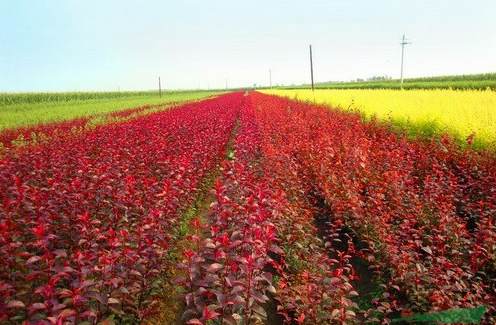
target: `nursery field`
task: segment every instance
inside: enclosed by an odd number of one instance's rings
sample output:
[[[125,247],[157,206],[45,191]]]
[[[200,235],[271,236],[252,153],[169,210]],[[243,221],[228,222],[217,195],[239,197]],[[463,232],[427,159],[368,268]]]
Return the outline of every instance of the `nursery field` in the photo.
[[[170,107],[166,110],[147,107],[111,113],[94,127],[87,127],[87,117],[36,125],[36,132],[28,128],[0,130],[0,264],[0,324],[358,324],[469,323],[492,324],[496,322],[496,157],[490,152],[464,148],[447,136],[415,140],[377,121],[365,122],[360,114],[257,92],[235,92]],[[482,94],[463,99],[477,101],[474,105],[494,103],[494,95]],[[481,129],[485,127],[480,117],[473,119]],[[449,123],[442,114],[438,116],[440,123]],[[472,134],[464,129],[459,131],[462,137]],[[305,99],[306,93],[298,93],[298,99]],[[20,135],[32,140],[19,142]],[[292,97],[295,93],[276,92]]]
[[[120,96],[114,97],[116,93],[75,93],[37,94],[40,96],[35,98],[35,94],[10,94],[3,99],[10,97],[10,101],[15,103],[0,105],[0,152],[32,144],[38,144],[49,141],[53,138],[59,136],[66,137],[70,134],[77,135],[101,125],[112,123],[118,123],[144,115],[164,110],[184,102],[197,100],[217,95],[222,93],[211,91],[192,91],[188,92],[169,92],[162,97],[152,95],[148,92],[138,93],[124,93]]]
[[[161,98],[156,92],[97,92],[63,93],[22,93],[16,94],[0,93],[0,130],[10,128],[22,127],[97,115],[130,109],[145,105],[162,105],[198,99],[213,95],[219,92],[201,91],[165,92]]]
[[[444,89],[418,90],[411,90],[405,91],[389,89],[373,89],[317,90],[313,93],[310,89],[292,90],[284,90],[277,89],[264,91],[268,93],[306,101],[314,101],[347,111],[359,111],[368,119],[374,117],[392,124],[412,135],[421,135],[429,137],[436,134],[448,133],[461,143],[466,143],[468,137],[470,143],[479,148],[490,147],[496,148],[496,91],[486,90],[465,90],[461,91]]]

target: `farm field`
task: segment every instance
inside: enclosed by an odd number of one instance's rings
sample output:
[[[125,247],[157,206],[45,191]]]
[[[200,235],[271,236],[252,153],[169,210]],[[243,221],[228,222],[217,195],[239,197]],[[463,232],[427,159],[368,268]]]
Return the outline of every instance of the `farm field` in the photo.
[[[140,116],[167,109],[182,102],[198,100],[202,98],[211,97],[221,93],[217,92],[195,92],[184,92],[170,93],[161,98],[157,96],[129,98],[125,99],[116,98],[95,100],[88,99],[80,101],[69,100],[64,102],[60,98],[47,104],[42,97],[41,102],[32,104],[27,103],[10,105],[5,106],[2,112],[0,107],[0,116],[7,117],[3,124],[10,126],[0,130],[0,154],[6,150],[49,141],[58,136],[66,137],[70,134],[77,135],[101,125],[112,123],[118,123],[133,119]],[[21,125],[21,127],[12,127],[15,125]],[[132,104],[141,105],[137,107]]]
[[[484,90],[488,89],[496,90],[496,73],[486,73],[484,74],[477,74],[444,76],[417,78],[408,78],[404,80],[403,89],[446,89],[469,90]],[[399,79],[394,80],[361,81],[347,82],[330,82],[316,83],[314,87],[322,89],[401,89],[401,84]],[[292,88],[310,88],[310,85],[301,85],[303,86],[291,87]]]
[[[0,94],[0,133],[3,129],[23,127],[52,122],[58,122],[66,120],[131,109],[139,106],[148,105],[161,105],[194,100],[214,95],[219,92],[201,91],[167,92],[160,98],[156,92],[100,92],[62,93]]]
[[[300,100],[326,104],[347,111],[359,111],[368,119],[375,117],[386,122],[390,122],[411,135],[423,135],[429,137],[433,135],[446,133],[451,135],[462,144],[467,143],[467,137],[476,148],[495,148],[496,142],[496,92],[488,90],[466,90],[462,91],[433,89],[429,90],[410,90],[406,91],[385,89],[353,89],[325,90],[317,89],[314,94],[310,89],[292,90],[273,89],[263,91],[266,93],[279,95]]]
[[[359,114],[257,92],[233,92],[160,110],[144,108],[108,113],[121,118],[117,124],[111,118],[78,134],[73,129],[89,121],[74,119],[39,125],[46,139],[12,146],[13,136],[5,137],[0,162],[0,324],[133,324],[353,324],[415,321],[494,324],[496,320],[496,162],[493,154],[461,147],[448,137],[416,140],[394,131],[385,123],[365,123]],[[436,103],[442,109],[460,101],[453,121],[445,110],[436,117],[441,125],[468,117],[466,102],[492,117],[488,107],[494,103],[494,93],[465,94],[463,98],[446,91]],[[392,91],[367,91],[364,104],[380,96],[384,108],[397,101],[411,111],[437,92],[411,92],[410,102]],[[374,113],[386,120],[387,109],[364,105],[366,114]],[[471,117],[477,131],[494,127],[494,119],[486,126],[481,118]],[[329,91],[316,91],[316,102],[327,103]],[[341,92],[341,104],[359,95]],[[278,95],[294,97],[295,91],[275,90]],[[489,132],[474,135],[488,141],[495,140]],[[469,136],[473,129],[458,129],[460,137]],[[298,91],[298,99],[308,99],[310,92]],[[415,119],[422,122],[421,112]]]

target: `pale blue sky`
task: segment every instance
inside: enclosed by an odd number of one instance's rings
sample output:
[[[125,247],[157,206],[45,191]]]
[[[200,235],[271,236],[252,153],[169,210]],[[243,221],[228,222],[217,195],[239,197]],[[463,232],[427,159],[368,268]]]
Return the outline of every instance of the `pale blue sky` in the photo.
[[[308,83],[308,43],[314,46],[315,76],[316,81],[343,80],[387,74],[398,78],[400,63],[400,38],[404,32],[413,43],[406,51],[406,77],[496,71],[496,0],[384,0],[270,1],[186,0],[182,1],[94,0],[0,0],[0,91],[114,90],[119,89],[153,89],[159,74],[167,88],[224,87],[227,78],[230,87],[268,83],[268,70],[272,69],[273,83]]]

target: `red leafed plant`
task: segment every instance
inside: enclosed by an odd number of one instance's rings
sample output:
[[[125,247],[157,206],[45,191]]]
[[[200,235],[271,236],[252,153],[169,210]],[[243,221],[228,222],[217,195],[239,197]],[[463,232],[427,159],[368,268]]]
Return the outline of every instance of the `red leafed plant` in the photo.
[[[275,293],[272,274],[266,270],[268,266],[275,264],[268,254],[278,250],[275,228],[271,220],[276,203],[266,185],[257,177],[249,164],[256,156],[256,137],[250,124],[251,119],[247,120],[246,106],[240,117],[240,125],[234,144],[236,161],[223,163],[223,176],[215,184],[215,201],[211,206],[206,227],[211,231],[194,245],[196,249],[185,254],[185,260],[182,266],[186,271],[187,277],[181,280],[187,290],[186,299],[187,309],[182,317],[192,325],[206,322],[205,309],[215,311],[214,318],[229,324],[236,324],[240,321],[247,324],[257,319],[262,321],[267,317],[264,305],[269,301],[268,292]]]
[[[196,187],[221,158],[220,154],[226,146],[242,99],[242,94],[232,94],[221,98],[185,105],[169,111],[150,115],[120,124],[101,126],[78,137],[69,132],[59,134],[48,143],[10,151],[0,160],[0,320],[8,322],[49,323],[78,323],[84,321],[95,323],[111,315],[123,321],[137,321],[145,319],[156,308],[156,297],[161,285],[161,278],[168,266],[167,254],[172,241],[171,234],[181,213],[194,201],[197,191]]]
[[[199,240],[196,251],[187,251],[183,265],[188,276],[181,281],[187,289],[186,300],[187,309],[182,317],[192,324],[204,323],[202,312],[206,307],[219,313],[214,317],[221,322],[230,324],[247,323],[267,320],[270,302],[277,305],[275,312],[281,315],[286,322],[297,321],[311,323],[341,320],[342,324],[354,318],[354,304],[349,298],[356,295],[346,276],[352,270],[345,257],[341,262],[330,260],[322,244],[318,244],[313,229],[305,218],[299,220],[296,211],[307,211],[300,207],[294,207],[295,202],[289,202],[285,196],[284,186],[275,171],[271,172],[261,144],[265,139],[259,132],[254,108],[249,101],[240,114],[240,125],[234,142],[235,162],[226,162],[223,167],[223,174],[215,186],[215,201],[212,205],[204,229],[210,229],[203,240]],[[293,248],[292,258],[301,258],[309,269],[293,270],[284,259],[288,256],[281,246]],[[307,240],[301,232],[304,226],[309,231]],[[309,241],[310,248],[303,247]],[[295,190],[299,184],[292,184]]]
[[[350,229],[367,248],[361,254],[377,272],[388,291],[389,303],[378,306],[378,311],[384,314],[396,309],[411,311],[432,311],[458,307],[471,307],[496,301],[491,288],[494,278],[494,217],[496,198],[494,187],[496,176],[494,158],[490,155],[460,150],[446,137],[429,141],[410,141],[404,136],[395,134],[376,122],[364,123],[357,116],[271,96],[256,94],[252,97],[258,107],[271,107],[270,111],[259,109],[259,115],[271,137],[267,142],[266,151],[281,168],[282,179],[292,174],[309,188],[315,189],[329,208],[328,221],[332,225],[341,224]]]
[[[55,324],[87,322],[94,323],[110,318],[125,322],[140,322],[156,311],[158,290],[170,265],[169,252],[174,243],[173,234],[184,211],[194,203],[203,179],[221,162],[221,172],[212,191],[214,198],[206,217],[191,220],[191,248],[184,251],[182,265],[185,276],[178,281],[185,289],[184,321],[193,324],[219,323],[248,324],[275,318],[286,324],[343,324],[369,322],[389,322],[392,317],[456,308],[489,307],[483,323],[494,324],[496,299],[494,288],[496,269],[496,167],[494,155],[459,149],[448,137],[412,141],[376,121],[364,123],[358,115],[257,93],[233,93],[117,124],[101,126],[78,136],[68,131],[75,121],[62,125],[44,126],[43,132],[54,135],[49,142],[8,149],[0,159],[0,322]],[[375,287],[373,292],[363,284],[364,280]],[[231,144],[230,133],[236,134]]]

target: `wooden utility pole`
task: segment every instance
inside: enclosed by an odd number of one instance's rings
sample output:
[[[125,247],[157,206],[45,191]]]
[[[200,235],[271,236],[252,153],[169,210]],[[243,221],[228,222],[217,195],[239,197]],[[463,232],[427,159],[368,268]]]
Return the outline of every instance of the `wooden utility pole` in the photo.
[[[272,76],[271,69],[269,69],[269,86],[271,90],[272,88]]]
[[[311,79],[311,83],[312,91],[314,91],[314,82],[313,65],[313,60],[312,49],[312,45],[309,46],[310,54],[310,63]]]
[[[163,96],[162,95],[161,86],[161,80],[159,75],[158,79],[159,89],[159,97]]]

